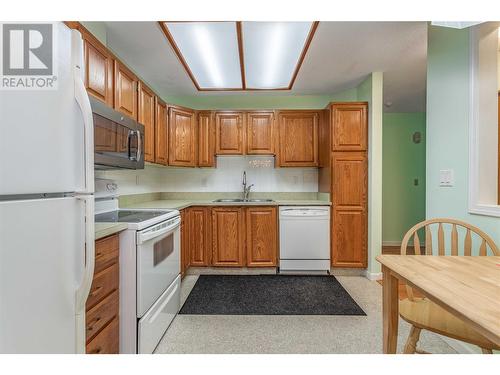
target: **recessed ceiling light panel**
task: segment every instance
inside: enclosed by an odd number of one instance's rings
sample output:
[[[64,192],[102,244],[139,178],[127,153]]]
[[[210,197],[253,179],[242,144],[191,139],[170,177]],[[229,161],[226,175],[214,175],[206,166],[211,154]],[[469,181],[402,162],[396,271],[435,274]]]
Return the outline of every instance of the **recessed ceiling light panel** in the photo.
[[[171,38],[170,42],[178,51],[184,60],[183,62],[199,89],[242,89],[242,83],[236,22],[163,22],[165,27]]]
[[[292,80],[299,64],[304,48],[307,48],[308,39],[313,26],[313,22],[242,22],[244,61],[246,84],[247,88],[266,89],[291,88]]]

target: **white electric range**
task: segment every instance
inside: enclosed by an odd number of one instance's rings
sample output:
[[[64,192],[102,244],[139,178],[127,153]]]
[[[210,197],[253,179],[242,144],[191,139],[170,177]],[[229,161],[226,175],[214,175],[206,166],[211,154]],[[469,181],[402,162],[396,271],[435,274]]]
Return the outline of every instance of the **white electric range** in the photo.
[[[101,190],[96,195],[96,222],[107,223],[118,222],[127,223],[128,229],[120,233],[120,315],[119,319],[120,329],[120,353],[152,353],[180,308],[180,214],[178,210],[164,209],[160,210],[150,209],[118,209],[117,188],[116,184],[107,180],[96,180],[96,191]]]

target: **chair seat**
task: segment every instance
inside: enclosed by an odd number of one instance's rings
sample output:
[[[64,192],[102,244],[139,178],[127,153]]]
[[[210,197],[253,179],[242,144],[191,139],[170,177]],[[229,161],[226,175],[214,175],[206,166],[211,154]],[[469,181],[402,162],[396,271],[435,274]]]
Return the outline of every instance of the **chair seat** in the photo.
[[[478,333],[461,320],[445,310],[438,305],[425,298],[423,299],[416,299],[412,301],[408,299],[401,300],[399,304],[399,311],[400,315],[403,319],[419,328],[424,329],[462,341],[477,345],[482,348],[493,349],[500,350],[499,347]]]

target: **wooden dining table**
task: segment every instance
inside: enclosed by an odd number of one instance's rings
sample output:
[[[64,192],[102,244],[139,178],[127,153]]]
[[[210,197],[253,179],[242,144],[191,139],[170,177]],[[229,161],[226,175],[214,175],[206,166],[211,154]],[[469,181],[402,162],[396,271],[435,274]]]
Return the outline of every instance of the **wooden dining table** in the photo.
[[[500,256],[437,256],[415,255],[380,255],[375,258],[382,264],[383,282],[383,353],[396,353],[397,345],[399,312],[398,283],[402,281],[418,291],[430,300],[467,323],[480,334],[500,346]]]

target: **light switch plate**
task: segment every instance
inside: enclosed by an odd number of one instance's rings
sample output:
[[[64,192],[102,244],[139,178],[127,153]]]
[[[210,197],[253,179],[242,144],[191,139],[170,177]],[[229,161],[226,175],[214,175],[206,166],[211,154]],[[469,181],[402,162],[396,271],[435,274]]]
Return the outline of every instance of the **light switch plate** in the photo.
[[[439,180],[440,182],[440,186],[443,187],[450,187],[454,185],[454,170],[452,169],[447,169],[443,170],[440,170]]]

